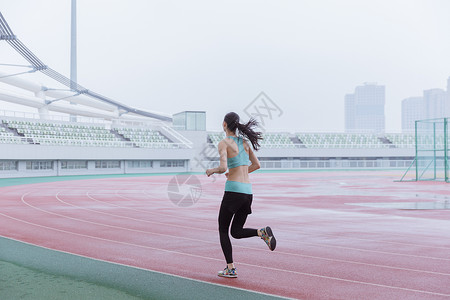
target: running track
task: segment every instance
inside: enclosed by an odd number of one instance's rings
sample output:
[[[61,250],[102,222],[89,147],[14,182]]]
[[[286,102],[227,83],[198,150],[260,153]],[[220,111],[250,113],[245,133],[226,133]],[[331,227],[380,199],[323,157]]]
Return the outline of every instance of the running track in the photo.
[[[233,240],[235,262],[239,273],[239,279],[226,279],[217,277],[216,272],[224,268],[225,264],[218,240],[217,215],[223,190],[225,178],[217,176],[215,180],[202,175],[196,175],[202,186],[201,198],[191,207],[178,207],[169,200],[167,189],[172,176],[132,177],[80,180],[21,185],[0,188],[0,235],[44,247],[98,259],[176,275],[203,281],[286,297],[300,299],[450,299],[450,210],[416,210],[376,207],[375,203],[437,202],[450,201],[450,184],[434,182],[394,182],[399,173],[363,172],[330,172],[266,173],[252,174],[254,196],[253,214],[248,217],[247,226],[257,228],[267,225],[272,226],[278,242],[277,249],[272,253],[259,238]]]

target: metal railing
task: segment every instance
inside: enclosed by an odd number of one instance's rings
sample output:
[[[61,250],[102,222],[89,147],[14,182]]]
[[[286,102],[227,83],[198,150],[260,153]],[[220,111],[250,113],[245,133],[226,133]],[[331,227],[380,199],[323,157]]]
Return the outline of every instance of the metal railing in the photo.
[[[372,168],[377,169],[386,169],[407,168],[413,160],[409,159],[401,160],[385,160],[382,159],[378,160],[280,160],[260,161],[261,169],[302,169],[356,169],[360,168],[365,169]],[[203,161],[202,163],[208,168],[213,168],[219,166],[219,161]]]
[[[15,120],[37,122],[47,122],[51,121],[64,122],[69,122],[75,124],[109,124],[112,122],[103,119],[79,116],[77,116],[77,122],[71,122],[70,116],[56,115],[46,115],[44,120],[41,115],[37,113],[25,112],[21,112],[5,110],[0,110],[0,117],[6,117],[2,119],[8,120],[10,118]]]
[[[290,149],[294,148],[303,149],[397,149],[414,149],[416,145],[412,144],[321,144],[294,144],[272,143],[261,143],[261,149]],[[212,144],[217,147],[217,142]]]
[[[33,145],[56,146],[68,146],[91,147],[101,147],[134,148],[168,149],[182,149],[189,148],[183,143],[170,143],[146,142],[124,141],[96,140],[91,140],[55,138],[41,137],[29,136],[25,137],[13,136],[0,136],[0,144],[18,144]]]

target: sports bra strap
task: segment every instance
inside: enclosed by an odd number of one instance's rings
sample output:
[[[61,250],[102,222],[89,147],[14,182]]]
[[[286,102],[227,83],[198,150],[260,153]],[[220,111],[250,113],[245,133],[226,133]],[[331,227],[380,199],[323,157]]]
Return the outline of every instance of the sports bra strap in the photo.
[[[243,165],[248,165],[249,159],[248,153],[246,152],[245,151],[243,143],[243,139],[231,136],[227,136],[233,139],[236,143],[238,146],[238,153],[235,157],[229,158],[227,158],[228,168],[232,168]]]

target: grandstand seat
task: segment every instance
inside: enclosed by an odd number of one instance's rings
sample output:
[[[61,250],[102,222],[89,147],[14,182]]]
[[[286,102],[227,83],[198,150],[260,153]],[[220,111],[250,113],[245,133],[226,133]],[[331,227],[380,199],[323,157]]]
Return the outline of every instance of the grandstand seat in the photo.
[[[141,147],[145,147],[152,148],[154,144],[164,145],[170,148],[174,146],[169,140],[158,131],[147,128],[121,128],[117,131],[126,138],[130,139],[131,143],[127,142],[120,137],[115,135],[110,129],[98,125],[80,124],[35,120],[31,121],[25,120],[2,120],[1,124],[10,128],[26,138],[30,138],[36,143],[43,145],[57,145],[62,146],[66,145],[77,146],[127,147],[134,147],[133,142],[142,141]],[[6,127],[0,127],[0,143],[28,143],[22,138],[15,136],[13,132],[7,131]]]

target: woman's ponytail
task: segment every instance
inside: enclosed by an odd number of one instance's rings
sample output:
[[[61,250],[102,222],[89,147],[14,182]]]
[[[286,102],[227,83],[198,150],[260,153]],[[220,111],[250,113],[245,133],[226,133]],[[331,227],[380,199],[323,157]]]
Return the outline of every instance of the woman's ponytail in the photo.
[[[258,122],[252,117],[247,123],[243,124],[239,123],[239,115],[233,112],[231,112],[225,116],[224,120],[227,124],[228,129],[234,133],[237,129],[240,135],[244,136],[249,140],[253,148],[256,152],[260,147],[259,140],[263,140],[261,132],[257,132],[253,129],[258,126]]]
[[[253,127],[257,127],[258,123],[255,119],[251,118],[246,124],[242,124],[238,122],[237,128],[240,134],[246,137],[251,143],[255,151],[256,151],[260,148],[259,140],[262,139],[262,134],[263,133],[254,131]]]

